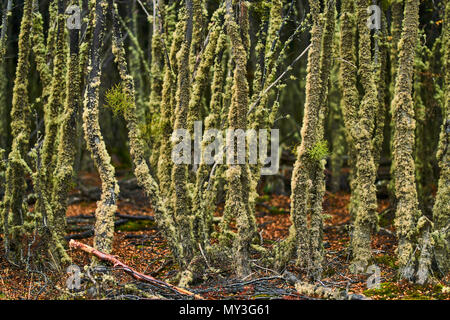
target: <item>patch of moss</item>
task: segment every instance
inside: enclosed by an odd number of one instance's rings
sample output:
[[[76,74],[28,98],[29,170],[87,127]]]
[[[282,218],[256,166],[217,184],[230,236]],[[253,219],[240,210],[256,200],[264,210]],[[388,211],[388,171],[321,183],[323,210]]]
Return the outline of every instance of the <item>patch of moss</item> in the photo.
[[[146,230],[151,229],[155,227],[155,225],[154,221],[143,220],[140,220],[136,221],[129,221],[126,223],[118,227],[117,230],[130,232],[131,231],[135,231]]]
[[[308,154],[310,158],[314,160],[319,161],[326,158],[329,155],[328,142],[324,140],[321,140],[316,143],[312,148],[308,150]]]
[[[389,267],[394,269],[398,269],[398,267],[396,264],[396,259],[394,256],[386,255],[381,255],[379,256],[375,256],[373,259],[376,264],[382,264]]]
[[[270,214],[276,214],[274,215],[281,214],[289,214],[289,211],[284,210],[274,206],[271,206],[269,209]]]
[[[262,203],[266,202],[270,200],[270,196],[266,194],[266,195],[259,196],[256,200],[257,203]]]
[[[375,296],[380,299],[390,299],[413,300],[425,300],[438,299],[440,300],[445,298],[445,294],[442,291],[443,286],[438,284],[431,287],[425,287],[418,285],[413,285],[406,289],[400,288],[398,284],[391,282],[386,282],[381,284],[379,289],[369,289],[363,292],[363,294],[369,297],[373,297]]]
[[[369,297],[375,296],[379,296],[381,299],[394,298],[398,297],[400,293],[399,289],[395,283],[390,282],[380,283],[380,288],[376,289],[369,289],[364,291],[363,294]]]

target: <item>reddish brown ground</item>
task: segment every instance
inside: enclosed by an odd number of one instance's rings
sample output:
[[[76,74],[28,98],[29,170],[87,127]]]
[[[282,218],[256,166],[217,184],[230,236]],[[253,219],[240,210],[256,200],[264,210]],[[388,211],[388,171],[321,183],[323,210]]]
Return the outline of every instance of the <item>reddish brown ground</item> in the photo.
[[[327,193],[324,202],[324,210],[326,215],[324,241],[326,249],[326,259],[322,284],[335,288],[348,288],[348,292],[361,293],[367,290],[366,281],[369,275],[355,276],[348,272],[349,258],[348,250],[349,240],[347,227],[350,219],[347,208],[349,198],[348,194],[340,192],[336,194]],[[143,230],[133,231],[116,231],[113,254],[118,256],[121,261],[140,272],[151,275],[162,280],[169,280],[174,274],[175,265],[171,264],[170,253],[165,241],[153,224],[146,223]],[[441,293],[440,288],[446,283],[448,287],[449,276],[438,283],[421,287],[402,282],[395,282],[395,254],[396,242],[394,237],[386,231],[375,235],[372,245],[375,252],[375,264],[380,267],[383,286],[383,290],[372,292],[372,299],[450,299],[450,295]],[[0,299],[48,299],[71,298],[63,294],[67,275],[64,271],[48,273],[28,272],[10,265],[5,261],[3,253],[0,257]],[[261,197],[257,209],[257,220],[265,245],[270,246],[287,235],[290,224],[289,215],[290,197],[270,195]],[[204,289],[202,295],[206,298],[221,298],[225,297],[246,298],[265,297],[257,294],[262,287],[255,283],[244,286],[235,292],[221,288],[225,282],[219,278],[212,278],[196,289]],[[118,204],[118,213],[128,215],[149,215],[153,214],[142,194],[138,194],[137,199],[121,199]],[[81,202],[70,205],[66,216],[93,215],[97,204],[93,202]],[[68,250],[74,264],[82,267],[90,264],[90,257],[83,252]],[[252,279],[275,276],[272,271],[256,267]],[[295,290],[280,279],[266,281],[267,285],[293,291]],[[122,271],[114,271],[113,275],[122,283],[129,282],[131,278]],[[98,179],[93,175],[84,175],[84,184],[98,184]],[[379,212],[388,212],[389,204],[386,200],[381,200],[378,207]],[[387,231],[393,231],[391,221],[388,217],[381,221]],[[300,295],[293,293],[281,296],[286,299],[303,299]],[[92,245],[92,237],[80,241]],[[295,267],[288,270],[295,273]],[[111,297],[119,297],[111,292]],[[217,210],[221,212],[221,205]]]

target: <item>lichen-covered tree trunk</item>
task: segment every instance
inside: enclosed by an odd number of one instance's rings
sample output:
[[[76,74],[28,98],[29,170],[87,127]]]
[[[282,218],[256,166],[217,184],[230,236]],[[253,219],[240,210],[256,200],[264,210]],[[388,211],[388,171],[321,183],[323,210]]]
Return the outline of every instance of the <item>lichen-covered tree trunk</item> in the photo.
[[[174,116],[173,103],[175,95],[176,81],[176,74],[173,69],[177,68],[176,54],[180,49],[183,36],[183,24],[181,20],[177,25],[175,32],[176,37],[172,42],[169,55],[165,56],[165,63],[163,85],[161,94],[160,111],[160,123],[159,123],[161,138],[157,171],[157,177],[159,182],[161,194],[166,195],[170,193],[171,181],[172,163],[171,159],[172,147],[171,139],[173,128],[173,120]],[[171,207],[172,204],[168,203],[166,204]]]
[[[330,183],[330,190],[333,192],[338,192],[341,188],[341,179],[342,177],[341,172],[344,161],[344,156],[346,151],[345,130],[341,106],[342,102],[340,87],[338,83],[338,78],[340,65],[337,62],[333,67],[330,77],[330,89],[328,98],[330,109],[328,120],[328,126],[330,133],[331,139],[330,143],[332,148],[330,159],[330,167],[332,176]],[[337,27],[335,31],[336,34],[333,46],[333,56],[339,56],[339,38],[338,34],[340,30]]]
[[[405,6],[401,39],[399,45],[399,57],[393,104],[393,119],[395,126],[393,155],[395,164],[395,191],[397,202],[395,225],[399,243],[398,245],[399,277],[409,279],[413,278],[415,261],[414,250],[414,237],[416,221],[420,215],[415,179],[415,166],[413,156],[415,123],[412,96],[412,82],[414,57],[418,37],[419,17],[419,0],[405,0]]]
[[[387,22],[384,13],[381,13],[380,30],[375,30],[374,41],[374,67],[376,68],[375,72],[374,81],[377,87],[378,107],[375,113],[375,129],[373,135],[373,157],[377,171],[380,164],[379,164],[383,149],[384,135],[385,125],[387,112],[388,110],[386,101],[387,93],[387,61],[388,55],[387,44]]]
[[[151,59],[150,87],[149,108],[148,112],[151,114],[147,117],[151,119],[151,125],[154,129],[151,131],[157,133],[154,138],[152,136],[151,157],[150,163],[159,170],[159,163],[158,165],[161,150],[162,138],[162,127],[161,123],[162,119],[162,92],[164,85],[164,81],[170,79],[165,79],[165,71],[164,67],[165,57],[165,52],[166,48],[162,45],[165,37],[164,33],[163,16],[164,1],[158,0],[160,1],[154,1],[154,5],[157,5],[156,12],[153,18],[153,25],[151,43]]]
[[[292,225],[288,239],[276,250],[276,263],[281,266],[287,262],[293,254],[296,258],[296,264],[312,277],[319,278],[322,265],[323,254],[322,239],[322,200],[325,189],[324,180],[324,159],[311,156],[311,151],[322,145],[324,120],[326,105],[325,101],[328,91],[328,83],[330,70],[331,48],[334,32],[335,1],[328,1],[325,6],[325,14],[321,16],[319,3],[311,0],[310,7],[313,24],[311,32],[311,44],[308,55],[308,61],[306,85],[306,97],[305,108],[301,133],[302,140],[297,152],[297,157],[292,175],[291,214]]]
[[[5,53],[6,55],[7,45],[7,36],[9,20],[11,15],[12,8],[13,2],[12,0],[7,0],[6,5],[3,9],[0,37],[0,65],[3,64]]]
[[[450,212],[449,208],[450,204],[450,115],[449,111],[450,105],[450,1],[446,3],[443,30],[443,50],[444,56],[445,74],[443,116],[443,122],[440,135],[438,152],[436,154],[439,164],[441,170],[435,202],[433,209],[433,236],[435,244],[434,251],[435,258],[440,276],[444,276],[450,272]]]
[[[415,133],[415,147],[414,151],[415,165],[415,173],[419,203],[419,207],[422,212],[429,215],[431,210],[430,202],[432,198],[433,172],[433,159],[436,146],[433,142],[432,132],[426,129],[432,124],[427,121],[431,116],[427,116],[427,110],[430,114],[433,106],[433,97],[427,97],[425,90],[429,90],[429,88],[424,88],[424,83],[427,76],[423,76],[428,70],[432,70],[427,60],[430,58],[431,53],[429,49],[419,41],[417,46],[416,57],[414,61],[413,100],[414,101],[416,126]],[[433,91],[429,94],[434,95]],[[426,106],[424,99],[426,97]]]
[[[212,230],[212,213],[214,209],[217,191],[212,180],[216,173],[216,168],[209,163],[205,163],[204,154],[205,148],[210,140],[205,138],[202,142],[201,148],[202,152],[199,167],[196,174],[196,187],[193,202],[193,211],[195,215],[194,226],[194,235],[197,241],[201,243],[206,248],[210,246],[210,237]],[[224,54],[226,43],[226,35],[220,30],[222,26],[216,26],[219,34],[215,44],[209,50],[214,51],[209,54],[215,57],[214,62],[214,73],[211,85],[211,89],[212,95],[210,105],[210,113],[205,120],[205,131],[207,130],[220,128],[220,116],[222,109],[222,93],[224,80],[225,76],[224,72]]]
[[[116,204],[119,188],[115,176],[115,172],[114,168],[111,164],[111,159],[107,151],[101,132],[99,122],[99,95],[101,71],[100,64],[100,50],[103,44],[105,24],[105,15],[107,7],[107,0],[96,0],[94,18],[94,26],[90,51],[89,73],[84,103],[83,123],[86,142],[98,171],[102,182],[102,191],[101,200],[97,203],[94,244],[95,248],[106,253],[111,252],[114,233],[114,214],[117,208]]]
[[[11,133],[13,137],[12,147],[8,157],[8,164],[5,176],[6,185],[4,198],[2,205],[2,219],[3,225],[5,254],[8,260],[15,263],[20,263],[24,256],[25,252],[21,238],[24,233],[24,229],[23,225],[28,209],[24,200],[26,188],[25,175],[28,171],[28,167],[26,162],[30,132],[29,115],[30,117],[30,105],[28,99],[28,86],[30,74],[30,59],[31,47],[30,38],[31,34],[32,0],[25,0],[24,7],[20,30],[18,48],[18,59],[14,84],[11,117],[12,121],[11,126]]]
[[[375,80],[374,63],[372,62],[370,29],[367,26],[367,19],[369,15],[367,12],[368,1],[364,0],[360,0],[356,2],[356,17],[358,29],[359,47],[359,74],[364,94],[361,100],[357,114],[358,119],[355,127],[350,128],[351,133],[355,144],[356,160],[356,177],[355,186],[357,189],[357,207],[355,211],[354,224],[351,241],[353,256],[352,266],[353,272],[357,272],[364,271],[367,266],[372,255],[371,244],[371,235],[376,228],[377,224],[376,211],[377,207],[375,182],[377,170],[374,160],[374,148],[372,137],[375,127],[375,115],[378,111],[379,105]]]
[[[251,212],[248,207],[249,195],[250,173],[247,161],[243,164],[237,163],[236,159],[229,159],[233,162],[228,164],[226,174],[227,191],[224,211],[224,215],[228,215],[236,219],[237,234],[234,240],[234,266],[236,274],[240,277],[244,277],[250,274],[251,270],[249,258],[249,254],[250,244],[253,237],[253,233],[251,229]],[[228,115],[228,128],[232,130],[246,130],[247,124],[248,98],[248,83],[246,78],[247,60],[247,53],[244,45],[245,37],[247,36],[245,27],[248,22],[247,10],[244,6],[239,14],[239,19],[242,23],[239,26],[234,19],[234,12],[231,0],[226,1],[226,13],[225,20],[228,35],[231,41],[232,57],[235,66],[233,74],[233,82],[231,103]],[[238,147],[235,141],[229,141],[233,144],[226,147],[232,147],[237,152]]]
[[[8,115],[10,112],[10,104],[7,93],[7,89],[9,84],[7,77],[5,64],[1,62],[0,67],[0,148],[6,149],[8,147],[9,133],[9,126]]]
[[[110,16],[112,17],[113,31],[112,37],[113,43],[112,49],[119,72],[120,78],[122,82],[122,89],[128,103],[126,110],[124,110],[124,117],[127,123],[128,135],[130,143],[130,152],[134,167],[134,172],[138,181],[139,185],[143,187],[150,200],[153,209],[157,218],[157,221],[170,244],[175,256],[178,256],[177,246],[175,242],[175,234],[174,223],[172,217],[169,213],[169,209],[165,206],[164,197],[166,195],[161,195],[159,186],[151,174],[150,170],[145,159],[145,151],[141,132],[139,128],[138,117],[136,111],[136,107],[134,85],[133,79],[129,72],[121,33],[117,8],[113,1],[109,0]]]
[[[45,117],[45,133],[42,150],[42,164],[39,169],[38,176],[39,182],[38,182],[41,195],[38,199],[37,207],[42,215],[47,219],[48,218],[51,225],[55,227],[58,233],[62,236],[65,230],[64,218],[58,220],[59,224],[53,225],[54,219],[52,210],[47,210],[47,206],[46,202],[50,201],[53,193],[53,184],[54,186],[53,174],[56,166],[55,159],[55,154],[58,149],[58,144],[57,136],[60,119],[63,109],[66,84],[65,78],[66,60],[65,48],[66,44],[65,32],[66,24],[64,12],[65,12],[65,0],[58,0],[58,9],[56,35],[55,55],[53,64],[54,68],[51,83],[51,88],[45,88],[43,91],[45,97],[46,90],[50,90],[48,101],[44,107]]]
[[[174,163],[172,169],[171,182],[173,210],[175,222],[177,229],[177,241],[179,248],[179,256],[182,267],[186,268],[194,256],[195,248],[198,247],[193,244],[192,224],[192,216],[190,211],[191,205],[191,200],[187,185],[188,177],[188,165],[184,163]],[[180,50],[177,54],[178,73],[176,99],[174,130],[188,130],[188,112],[190,97],[190,89],[189,58],[192,40],[193,24],[193,4],[191,0],[186,0],[186,14],[184,26],[184,38]],[[172,140],[173,145],[180,142]],[[185,135],[182,139],[189,139]]]
[[[346,139],[348,148],[349,163],[351,170],[349,180],[350,178],[351,197],[349,207],[350,216],[354,218],[357,205],[356,170],[356,153],[355,144],[351,130],[351,128],[356,126],[357,118],[357,114],[359,103],[359,94],[356,86],[357,82],[356,49],[356,24],[354,6],[353,0],[343,0],[342,5],[340,44],[340,55],[341,59],[340,66],[340,85],[342,93],[342,110],[345,128]]]
[[[70,190],[73,174],[73,168],[76,154],[77,126],[78,113],[81,102],[81,79],[79,59],[79,30],[75,29],[69,29],[69,36],[70,46],[69,53],[69,57],[66,70],[66,90],[64,108],[61,114],[58,139],[57,160],[56,167],[54,172],[53,187],[51,198],[51,207],[53,219],[53,223],[57,228],[57,245],[61,246],[61,242],[65,232],[67,203],[68,194]],[[60,247],[62,256],[67,260],[68,256],[64,254],[64,249]],[[78,1],[72,1],[73,4]]]
[[[392,2],[391,9],[392,13],[391,32],[392,38],[390,42],[390,82],[389,91],[391,99],[390,112],[391,121],[390,122],[390,153],[393,153],[395,126],[393,114],[394,113],[392,101],[395,89],[395,84],[397,77],[399,54],[399,46],[402,30],[403,13],[404,5],[404,0],[396,0]],[[395,161],[392,156],[390,170],[391,178],[388,187],[391,199],[395,201],[395,165],[396,167]]]
[[[42,96],[43,103],[46,104],[49,96],[51,92],[52,84],[52,70],[49,65],[46,57],[47,51],[51,48],[47,48],[44,38],[44,34],[43,25],[44,23],[42,15],[39,10],[39,0],[33,0],[32,33],[32,37],[31,39],[33,52],[37,70],[39,74],[43,89]],[[50,27],[48,33],[48,38],[52,37],[51,31],[56,31]],[[47,111],[47,116],[49,116]]]

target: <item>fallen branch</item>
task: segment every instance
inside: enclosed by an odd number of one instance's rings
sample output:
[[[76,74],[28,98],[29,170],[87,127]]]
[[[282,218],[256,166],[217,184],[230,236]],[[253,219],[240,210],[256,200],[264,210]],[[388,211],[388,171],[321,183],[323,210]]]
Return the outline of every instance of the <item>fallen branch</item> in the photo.
[[[168,287],[173,290],[179,293],[193,297],[197,299],[204,300],[204,298],[197,294],[191,292],[185,289],[181,288],[175,286],[147,275],[141,273],[126,265],[120,261],[114,256],[99,251],[94,248],[87,245],[79,242],[72,239],[69,243],[69,247],[74,249],[78,249],[93,255],[101,260],[106,261],[112,263],[114,268],[119,268],[123,270],[137,280],[166,287]]]

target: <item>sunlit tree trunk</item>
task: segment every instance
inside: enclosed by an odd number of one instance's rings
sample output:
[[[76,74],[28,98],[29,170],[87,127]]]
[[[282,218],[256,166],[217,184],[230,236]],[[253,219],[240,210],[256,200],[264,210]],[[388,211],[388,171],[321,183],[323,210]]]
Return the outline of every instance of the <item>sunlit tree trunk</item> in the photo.
[[[395,126],[393,155],[395,164],[395,192],[397,201],[395,227],[399,241],[398,247],[399,271],[400,277],[409,279],[413,278],[415,261],[414,250],[414,236],[416,222],[420,214],[415,179],[415,166],[413,156],[415,123],[412,96],[413,65],[416,45],[418,40],[419,14],[419,0],[406,0],[405,5],[401,39],[399,43],[399,57],[393,104],[393,119]]]

